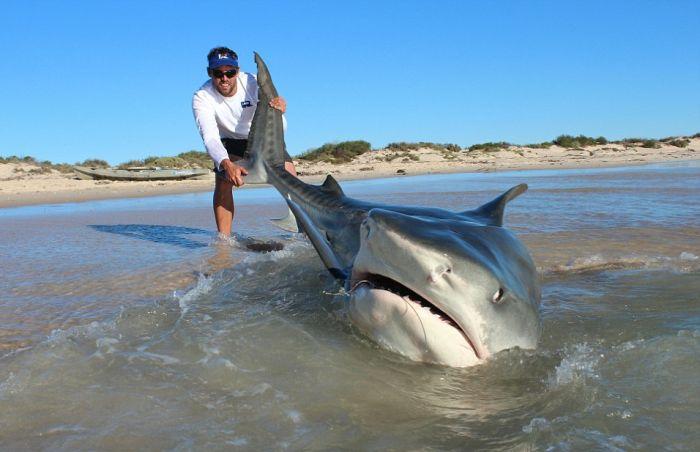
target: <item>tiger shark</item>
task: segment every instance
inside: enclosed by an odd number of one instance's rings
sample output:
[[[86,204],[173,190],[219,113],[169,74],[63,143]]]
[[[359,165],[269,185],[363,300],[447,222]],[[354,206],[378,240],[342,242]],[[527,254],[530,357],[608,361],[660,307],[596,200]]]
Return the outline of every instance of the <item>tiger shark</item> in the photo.
[[[539,302],[541,296],[537,272],[526,247],[503,226],[504,209],[507,203],[528,189],[525,184],[518,185],[476,209],[457,212],[437,208],[387,205],[347,197],[337,181],[329,174],[321,186],[307,184],[284,169],[284,139],[281,112],[269,106],[269,101],[278,95],[266,64],[255,52],[259,100],[249,136],[246,183],[269,183],[284,197],[290,209],[289,217],[278,221],[281,227],[288,228],[296,224],[307,235],[329,272],[343,284],[348,294],[348,318],[360,331],[380,345],[412,360],[456,367],[465,367],[481,363],[500,351],[514,348],[531,349],[536,347],[540,332]]]

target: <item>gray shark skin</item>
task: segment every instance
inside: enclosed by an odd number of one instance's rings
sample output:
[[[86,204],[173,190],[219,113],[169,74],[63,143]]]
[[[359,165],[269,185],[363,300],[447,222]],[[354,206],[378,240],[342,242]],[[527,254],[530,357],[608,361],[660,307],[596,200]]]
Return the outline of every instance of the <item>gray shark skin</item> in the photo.
[[[437,208],[383,205],[346,197],[337,181],[329,175],[321,186],[308,185],[284,170],[284,142],[281,113],[267,105],[277,94],[266,65],[256,52],[255,57],[258,69],[259,100],[249,137],[248,151],[251,155],[246,182],[267,182],[276,188],[286,200],[298,223],[307,235],[331,274],[344,283],[349,294],[348,313],[353,324],[366,335],[384,347],[416,361],[459,367],[479,364],[497,352],[517,347],[531,349],[536,347],[540,331],[539,305],[540,291],[537,272],[527,249],[516,237],[502,226],[505,204],[528,189],[524,183],[512,188],[490,202],[474,210],[455,212]]]

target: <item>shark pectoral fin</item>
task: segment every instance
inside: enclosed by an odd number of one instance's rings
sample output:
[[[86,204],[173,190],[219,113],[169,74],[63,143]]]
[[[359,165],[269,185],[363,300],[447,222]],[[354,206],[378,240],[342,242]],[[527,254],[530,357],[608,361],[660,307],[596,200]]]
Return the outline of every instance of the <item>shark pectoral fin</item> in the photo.
[[[342,269],[342,265],[340,261],[333,251],[330,245],[323,234],[313,223],[307,214],[302,210],[300,206],[293,201],[288,194],[285,199],[290,209],[293,213],[316,250],[324,264],[334,278],[343,280],[347,278],[347,273]]]
[[[290,207],[285,217],[270,220],[278,227],[286,231],[297,233],[302,232],[299,227],[297,220]]]

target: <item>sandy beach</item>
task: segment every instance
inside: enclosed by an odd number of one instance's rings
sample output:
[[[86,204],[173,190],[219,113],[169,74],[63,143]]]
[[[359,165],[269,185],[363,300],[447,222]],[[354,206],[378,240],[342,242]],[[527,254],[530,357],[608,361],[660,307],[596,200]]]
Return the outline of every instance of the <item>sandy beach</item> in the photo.
[[[319,162],[311,163],[295,160],[295,164],[302,179],[312,183],[320,181],[329,173],[339,180],[363,179],[410,175],[465,172],[484,172],[525,169],[572,168],[590,168],[610,166],[623,166],[679,160],[694,160],[700,158],[700,138],[692,138],[687,146],[682,148],[663,143],[657,148],[648,148],[626,144],[606,144],[572,149],[555,146],[547,148],[534,148],[515,146],[496,151],[470,151],[452,152],[427,148],[404,152],[385,149],[362,154],[349,163],[335,164]],[[0,207],[7,207],[36,204],[74,202],[102,199],[152,196],[213,190],[213,173],[206,179],[186,181],[129,182],[98,180],[81,180],[71,173],[65,174],[55,171],[40,173],[34,165],[22,163],[0,163]]]

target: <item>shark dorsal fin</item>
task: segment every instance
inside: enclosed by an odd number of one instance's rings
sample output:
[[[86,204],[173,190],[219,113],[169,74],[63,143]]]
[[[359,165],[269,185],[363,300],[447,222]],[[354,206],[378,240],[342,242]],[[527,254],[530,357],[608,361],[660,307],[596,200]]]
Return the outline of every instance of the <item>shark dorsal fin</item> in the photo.
[[[338,197],[344,196],[342,189],[338,182],[330,175],[327,176],[321,187],[323,190],[334,195]]]
[[[491,225],[502,226],[503,222],[504,209],[507,203],[521,194],[525,192],[528,188],[527,184],[520,184],[508,190],[493,200],[472,211],[464,212],[465,214],[476,215],[480,216],[488,220]]]

